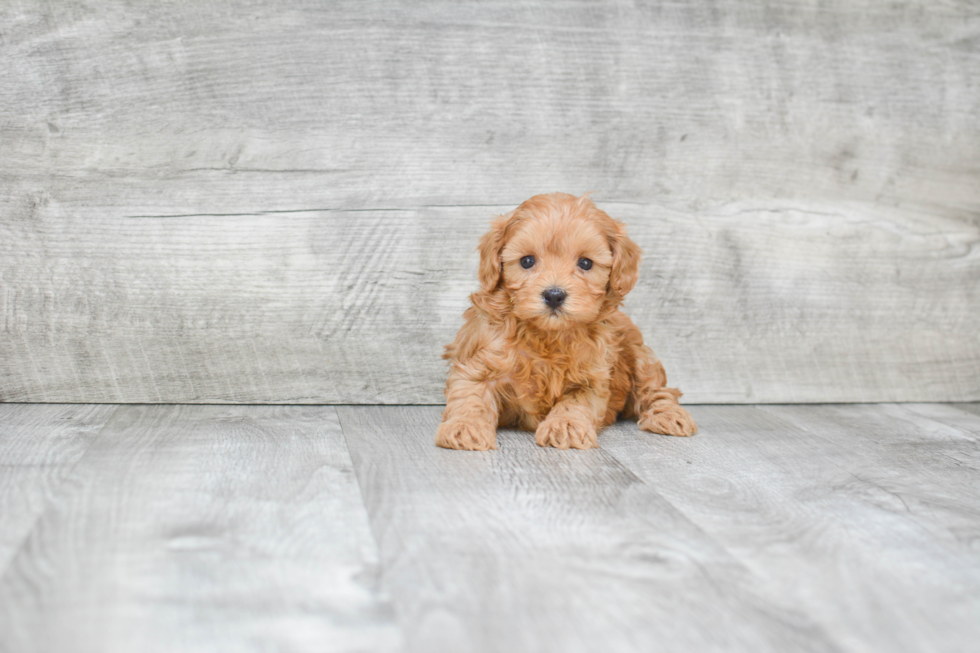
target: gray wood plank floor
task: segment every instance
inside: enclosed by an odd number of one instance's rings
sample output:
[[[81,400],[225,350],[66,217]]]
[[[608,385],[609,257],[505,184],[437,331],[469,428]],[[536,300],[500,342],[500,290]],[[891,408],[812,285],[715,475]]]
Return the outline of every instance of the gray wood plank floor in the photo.
[[[0,569],[4,569],[10,558],[33,527],[35,521],[74,465],[84,452],[93,437],[105,424],[114,410],[113,406],[6,404],[0,404],[0,513],[3,527],[0,531]]]
[[[401,642],[390,605],[377,589],[377,556],[334,408],[324,407],[120,406],[80,459],[0,578],[0,647],[8,651],[105,651],[398,650]]]
[[[626,421],[602,432],[599,450],[576,452],[537,448],[530,434],[502,430],[498,452],[453,452],[432,446],[440,407],[0,405],[0,651],[722,651],[966,651],[980,642],[980,410],[977,404],[691,406],[702,432],[689,440],[648,435]]]

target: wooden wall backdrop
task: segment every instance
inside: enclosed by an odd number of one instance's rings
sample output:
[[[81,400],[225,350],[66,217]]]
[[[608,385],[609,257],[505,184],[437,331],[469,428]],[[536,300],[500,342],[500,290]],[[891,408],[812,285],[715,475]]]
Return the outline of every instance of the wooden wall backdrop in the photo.
[[[162,402],[441,403],[441,346],[452,338],[475,283],[476,242],[491,217],[542,191],[593,192],[599,206],[626,222],[646,253],[641,280],[626,305],[690,402],[800,402],[980,399],[980,5],[971,0],[643,2],[190,2],[9,1],[0,11],[0,401]]]

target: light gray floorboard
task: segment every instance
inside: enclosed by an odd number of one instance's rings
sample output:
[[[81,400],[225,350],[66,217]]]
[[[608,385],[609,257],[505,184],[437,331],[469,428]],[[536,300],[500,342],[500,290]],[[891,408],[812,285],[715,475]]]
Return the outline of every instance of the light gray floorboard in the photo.
[[[702,430],[693,438],[654,437],[623,421],[600,435],[601,449],[582,452],[538,448],[529,433],[501,431],[498,452],[454,452],[433,446],[440,407],[104,406],[0,405],[0,501],[8,562],[0,577],[0,652],[27,651],[438,651],[756,651],[939,652],[972,650],[980,634],[980,417],[958,404],[690,407]]]
[[[400,648],[400,637],[387,600],[376,589],[377,555],[334,409],[327,407],[121,406],[76,465],[0,579],[0,651],[386,651]]]
[[[44,508],[51,500],[74,465],[115,410],[113,405],[0,404],[0,544],[0,575]]]
[[[761,409],[789,422],[819,443],[828,442],[828,458],[837,458],[836,465],[846,470],[866,486],[862,498],[914,522],[926,526],[923,530],[949,550],[950,557],[938,556],[936,560],[970,562],[962,571],[964,580],[971,577],[976,595],[971,607],[980,629],[980,436],[935,419],[927,418],[903,406],[890,404],[872,405],[818,406],[762,406]],[[967,556],[963,561],[956,555],[957,551]]]
[[[948,404],[949,407],[970,413],[980,416],[980,403],[976,402],[970,403],[962,403]]]
[[[925,447],[918,453],[919,458],[930,448],[976,470],[980,470],[980,449],[973,444],[980,439],[980,404],[944,404],[906,403],[908,404],[882,405],[867,410],[887,412],[903,422],[908,422],[901,431],[906,439],[918,429],[935,440],[931,447]],[[878,440],[882,442],[891,442],[891,433],[886,433]]]
[[[896,407],[856,406],[691,407],[702,431],[689,441],[641,434],[633,423],[620,423],[600,437],[600,445],[636,473],[748,568],[775,594],[800,607],[849,651],[965,651],[980,639],[980,558],[977,547],[980,530],[980,472],[957,459],[977,455],[977,438],[934,422],[930,430],[906,418],[913,414]]]
[[[638,477],[603,450],[580,452],[538,448],[529,433],[500,431],[498,452],[462,452],[437,449],[432,443],[440,412],[438,407],[338,407],[338,411],[379,546],[384,570],[383,584],[392,594],[406,638],[413,651],[731,651],[837,651],[837,641],[799,610],[799,599],[768,594],[756,575],[663,499],[655,483]]]

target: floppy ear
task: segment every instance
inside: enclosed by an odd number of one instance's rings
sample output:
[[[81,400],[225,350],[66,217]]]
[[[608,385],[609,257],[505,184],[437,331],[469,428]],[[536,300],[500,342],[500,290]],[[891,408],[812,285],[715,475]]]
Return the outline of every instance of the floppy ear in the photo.
[[[495,290],[501,279],[502,270],[501,253],[506,241],[506,230],[516,212],[513,211],[507,214],[500,216],[492,222],[490,230],[482,236],[478,248],[480,255],[478,278],[483,292],[491,292]]]
[[[612,292],[622,298],[631,291],[637,282],[639,273],[639,265],[642,254],[640,247],[627,236],[624,225],[617,221],[613,221],[614,228],[610,236],[610,241],[613,258],[609,279],[609,287]]]

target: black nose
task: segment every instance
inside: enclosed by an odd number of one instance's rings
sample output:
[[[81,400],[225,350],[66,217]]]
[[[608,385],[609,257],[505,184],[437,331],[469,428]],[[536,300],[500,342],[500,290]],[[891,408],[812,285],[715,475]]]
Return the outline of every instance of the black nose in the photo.
[[[553,309],[560,307],[568,295],[564,290],[556,287],[552,287],[543,291],[542,296],[546,304]]]

